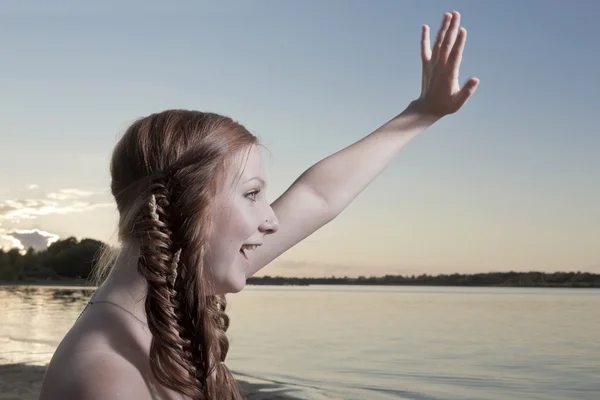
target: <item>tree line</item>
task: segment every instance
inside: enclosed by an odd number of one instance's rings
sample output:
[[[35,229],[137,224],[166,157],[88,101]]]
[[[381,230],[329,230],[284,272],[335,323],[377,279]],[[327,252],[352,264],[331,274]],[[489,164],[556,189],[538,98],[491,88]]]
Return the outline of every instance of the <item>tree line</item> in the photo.
[[[511,271],[468,274],[446,274],[432,275],[424,274],[405,276],[399,275],[343,277],[294,278],[296,277],[266,276],[249,278],[247,283],[253,285],[374,285],[459,286],[553,287],[600,288],[600,275],[586,272],[518,272]],[[0,250],[0,282],[21,282],[50,280],[56,281],[82,280],[91,278],[92,271],[100,251],[105,245],[100,241],[92,239],[77,240],[74,236],[53,243],[44,251],[35,251],[31,248],[23,253],[18,249]]]

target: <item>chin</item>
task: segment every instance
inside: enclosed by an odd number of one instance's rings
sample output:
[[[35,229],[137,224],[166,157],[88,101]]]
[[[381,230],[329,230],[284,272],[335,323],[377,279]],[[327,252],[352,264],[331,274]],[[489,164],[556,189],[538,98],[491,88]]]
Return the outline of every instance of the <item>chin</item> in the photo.
[[[226,276],[218,287],[218,292],[221,294],[233,293],[237,293],[241,291],[246,285],[246,277],[244,273],[231,273],[230,275]]]
[[[236,274],[235,280],[232,280],[231,285],[231,289],[230,293],[237,293],[241,291],[246,285],[246,278],[245,274]]]

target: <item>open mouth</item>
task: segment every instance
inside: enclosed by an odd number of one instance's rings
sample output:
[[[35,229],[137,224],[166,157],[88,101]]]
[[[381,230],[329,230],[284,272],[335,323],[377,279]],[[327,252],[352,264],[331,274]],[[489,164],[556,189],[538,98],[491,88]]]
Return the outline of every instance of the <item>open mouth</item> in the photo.
[[[254,250],[258,248],[261,245],[259,244],[243,244],[239,251],[242,257],[247,261],[249,252]]]

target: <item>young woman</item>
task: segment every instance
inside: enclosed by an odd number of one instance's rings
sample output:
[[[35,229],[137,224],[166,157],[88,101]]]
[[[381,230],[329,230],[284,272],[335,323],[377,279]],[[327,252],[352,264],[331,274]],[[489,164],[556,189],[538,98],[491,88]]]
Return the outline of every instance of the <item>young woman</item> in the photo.
[[[460,89],[458,75],[467,32],[460,25],[460,14],[446,13],[432,50],[427,25],[422,28],[422,88],[420,96],[401,113],[361,140],[317,163],[300,176],[280,198],[270,205],[265,198],[265,175],[256,137],[230,118],[211,113],[181,110],[169,110],[140,119],[130,126],[115,148],[111,161],[112,190],[119,212],[120,253],[84,311],[58,347],[47,370],[40,399],[106,400],[155,399],[240,399],[241,395],[231,374],[224,363],[228,349],[226,304],[224,294],[241,291],[247,278],[337,216],[394,158],[409,141],[437,120],[460,109],[477,88],[479,81],[473,77]]]

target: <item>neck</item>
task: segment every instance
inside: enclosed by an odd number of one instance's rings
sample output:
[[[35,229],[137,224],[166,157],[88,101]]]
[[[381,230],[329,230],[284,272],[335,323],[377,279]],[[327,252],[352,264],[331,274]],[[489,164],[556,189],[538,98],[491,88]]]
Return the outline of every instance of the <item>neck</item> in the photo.
[[[115,303],[131,312],[146,324],[147,321],[144,309],[144,305],[147,291],[147,285],[144,279],[137,271],[137,267],[139,255],[139,249],[137,246],[124,244],[108,276],[95,292],[92,301],[107,301]]]

